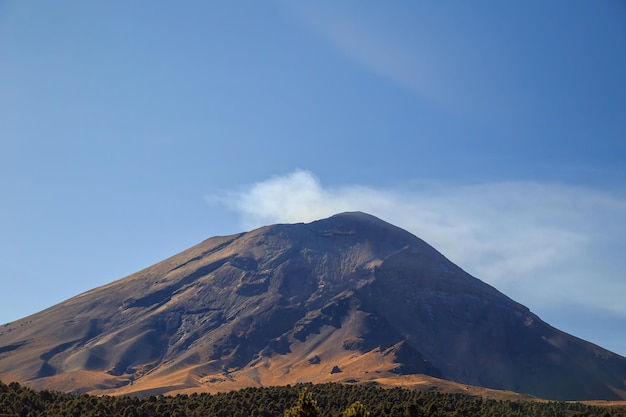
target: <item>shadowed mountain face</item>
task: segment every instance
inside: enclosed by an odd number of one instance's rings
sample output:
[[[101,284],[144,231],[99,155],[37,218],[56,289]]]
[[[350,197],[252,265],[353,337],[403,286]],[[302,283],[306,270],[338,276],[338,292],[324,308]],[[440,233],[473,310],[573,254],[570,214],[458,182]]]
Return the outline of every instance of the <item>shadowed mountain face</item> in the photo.
[[[212,238],[173,257],[123,279],[88,292],[29,317],[0,327],[0,380],[16,380],[35,387],[99,393],[156,393],[230,389],[243,386],[336,381],[353,382],[408,381],[409,375],[424,374],[464,384],[515,391],[552,399],[626,399],[626,359],[550,327],[521,305],[463,271],[423,241],[405,231],[364,213],[346,213],[308,224],[275,225],[232,236]]]

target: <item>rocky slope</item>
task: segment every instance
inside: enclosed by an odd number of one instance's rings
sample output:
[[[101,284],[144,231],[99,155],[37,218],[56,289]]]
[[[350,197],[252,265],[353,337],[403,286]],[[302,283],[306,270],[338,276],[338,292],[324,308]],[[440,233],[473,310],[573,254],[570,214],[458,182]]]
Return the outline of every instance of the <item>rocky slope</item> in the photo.
[[[0,379],[20,381],[34,387],[98,393],[158,393],[239,388],[243,386],[330,381],[410,384],[420,374],[483,387],[515,391],[552,399],[626,399],[626,359],[550,327],[526,308],[463,271],[423,241],[407,232],[364,213],[346,213],[308,224],[275,225],[232,236],[215,237],[140,272],[78,296],[29,317],[0,327]]]

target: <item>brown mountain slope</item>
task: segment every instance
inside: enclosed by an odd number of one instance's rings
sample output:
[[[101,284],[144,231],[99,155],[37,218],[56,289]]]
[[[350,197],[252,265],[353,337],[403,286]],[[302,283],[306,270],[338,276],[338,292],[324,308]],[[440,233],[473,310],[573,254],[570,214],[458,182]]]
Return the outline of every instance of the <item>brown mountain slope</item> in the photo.
[[[552,328],[522,306],[461,270],[424,242],[405,231],[364,213],[346,213],[308,224],[275,225],[232,236],[213,238],[147,269],[0,328],[0,379],[15,380],[37,387],[105,393],[154,393],[227,389],[250,385],[269,385],[311,381],[366,381],[404,383],[417,373],[483,387],[516,391],[552,399],[626,399],[626,359]]]

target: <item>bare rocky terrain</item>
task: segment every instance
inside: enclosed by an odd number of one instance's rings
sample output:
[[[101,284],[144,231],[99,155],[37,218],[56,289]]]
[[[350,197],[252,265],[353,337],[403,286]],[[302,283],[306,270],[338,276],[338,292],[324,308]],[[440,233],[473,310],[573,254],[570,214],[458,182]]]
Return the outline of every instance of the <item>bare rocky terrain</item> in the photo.
[[[422,240],[401,229],[364,213],[345,213],[307,224],[275,225],[236,235],[211,238],[177,255],[127,277],[75,297],[29,317],[0,326],[0,380],[24,383],[32,387],[102,394],[145,394],[227,390],[250,386],[279,385],[310,381],[416,386],[456,383],[455,390],[484,388],[513,391],[549,399],[566,400],[626,400],[626,358],[552,328],[526,308],[459,268]]]

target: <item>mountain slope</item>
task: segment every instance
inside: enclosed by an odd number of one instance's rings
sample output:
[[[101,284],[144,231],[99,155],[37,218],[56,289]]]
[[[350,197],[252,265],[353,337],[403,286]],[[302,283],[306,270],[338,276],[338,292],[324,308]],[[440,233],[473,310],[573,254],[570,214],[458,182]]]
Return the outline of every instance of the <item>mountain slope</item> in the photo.
[[[626,399],[626,359],[550,327],[527,309],[454,265],[436,250],[410,233],[363,213],[346,213],[308,224],[275,225],[232,236],[211,238],[173,257],[130,276],[78,296],[29,317],[0,328],[0,379],[13,379],[38,387],[106,393],[153,393],[301,382],[410,380],[406,375],[424,374],[465,384],[515,391],[552,399]]]

